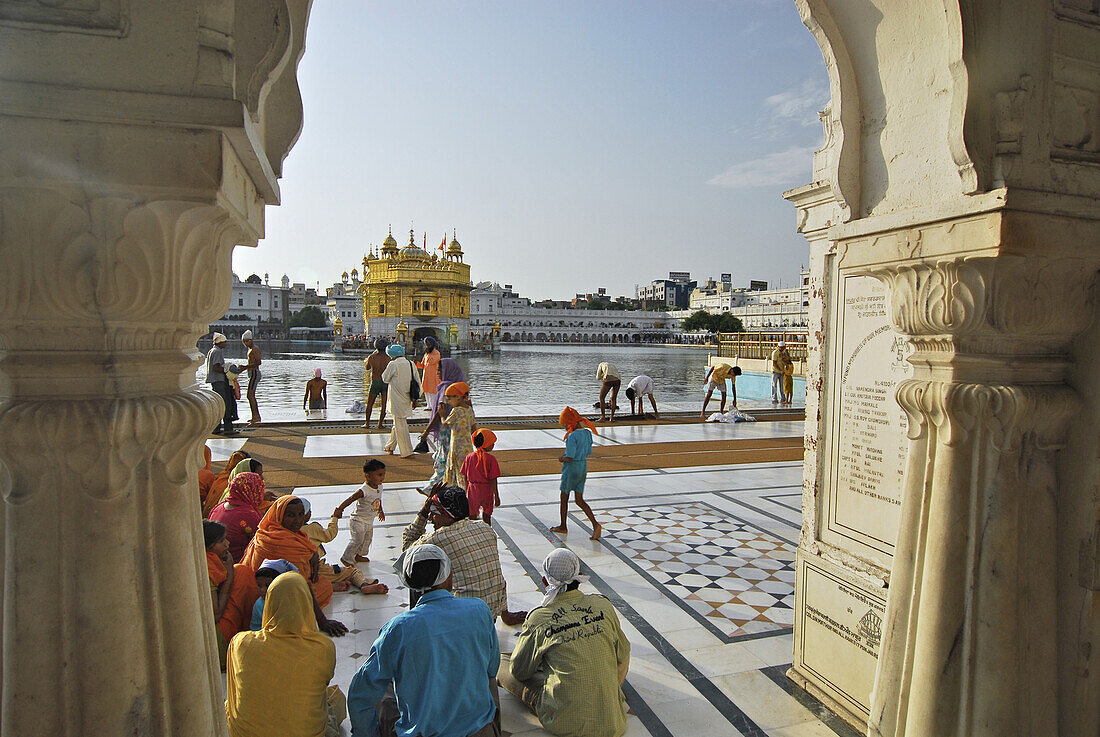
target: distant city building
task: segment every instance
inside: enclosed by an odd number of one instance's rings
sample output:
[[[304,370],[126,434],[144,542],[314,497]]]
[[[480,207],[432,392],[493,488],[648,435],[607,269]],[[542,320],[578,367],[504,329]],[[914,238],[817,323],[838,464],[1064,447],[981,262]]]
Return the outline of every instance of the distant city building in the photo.
[[[790,288],[767,289],[767,282],[755,280],[751,281],[749,289],[734,289],[728,281],[715,282],[712,277],[693,291],[690,301],[690,310],[704,310],[713,314],[728,313],[740,318],[744,330],[765,330],[769,328],[792,327],[804,327],[808,325],[809,291],[809,271],[803,270],[800,274],[799,284]]]
[[[363,259],[364,277],[357,289],[365,322],[363,331],[373,336],[394,335],[407,341],[417,341],[431,335],[442,343],[465,347],[469,333],[470,311],[470,265],[463,262],[463,251],[455,236],[443,252],[430,254],[415,243],[414,233],[410,230],[410,242],[399,250],[391,232],[385,240],[379,254],[372,251]]]
[[[698,284],[690,279],[690,272],[669,272],[669,279],[654,280],[648,285],[636,287],[635,297],[639,306],[644,308],[663,307],[677,309],[689,306],[690,296]]]
[[[346,272],[341,275],[341,280],[326,290],[326,303],[328,322],[344,336],[355,335],[361,335],[366,333],[366,323],[363,316],[362,300],[358,295],[358,290],[361,284],[357,269],[352,269],[350,273]]]
[[[256,337],[284,337],[289,311],[288,290],[281,287],[274,287],[269,284],[269,278],[266,273],[262,279],[254,273],[243,281],[233,272],[230,303],[225,315],[210,325],[210,330],[221,332],[232,338],[237,337],[246,330],[252,330]]]
[[[606,289],[594,294],[577,294],[571,302],[555,300],[543,300],[533,304],[513,291],[511,285],[501,285],[491,282],[480,282],[470,295],[471,312],[469,329],[473,338],[484,339],[496,324],[500,324],[500,340],[505,343],[523,342],[544,343],[600,343],[615,344],[676,342],[679,338],[681,317],[671,313],[635,310],[585,309],[589,301],[606,295]]]

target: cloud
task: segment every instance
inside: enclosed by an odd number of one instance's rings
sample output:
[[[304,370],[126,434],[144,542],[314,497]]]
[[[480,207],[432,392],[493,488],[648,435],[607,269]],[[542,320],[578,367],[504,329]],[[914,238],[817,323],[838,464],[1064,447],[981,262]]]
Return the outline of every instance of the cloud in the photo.
[[[828,98],[828,90],[821,80],[811,78],[795,87],[767,97],[764,101],[765,119],[770,119],[773,123],[794,122],[804,125],[816,125],[818,121],[817,111],[823,107]]]
[[[707,183],[714,186],[729,188],[748,188],[768,186],[802,184],[808,182],[812,174],[812,155],[818,147],[816,146],[793,147],[783,151],[735,164],[722,173],[711,178]]]

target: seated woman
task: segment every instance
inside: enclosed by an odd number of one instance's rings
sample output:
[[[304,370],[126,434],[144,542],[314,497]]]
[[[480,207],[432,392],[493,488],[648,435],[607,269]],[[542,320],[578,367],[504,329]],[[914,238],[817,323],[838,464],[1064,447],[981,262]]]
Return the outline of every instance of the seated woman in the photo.
[[[223,496],[230,480],[230,475],[239,463],[244,459],[250,457],[248,453],[241,451],[236,451],[230,457],[225,466],[212,483],[203,503],[203,518],[207,517],[213,507],[224,500]]]
[[[317,522],[310,522],[311,514],[311,505],[307,499],[300,497],[306,512],[306,523],[301,530],[316,547],[320,559],[319,576],[328,580],[335,592],[342,592],[354,587],[364,594],[388,594],[388,587],[384,584],[380,584],[377,578],[367,579],[356,566],[333,566],[326,562],[324,544],[332,541],[338,535],[338,518],[333,514],[326,527]]]
[[[203,520],[203,527],[208,575],[212,591],[214,618],[217,626],[220,661],[224,671],[227,644],[238,632],[248,629],[254,603],[258,595],[256,582],[252,569],[245,565],[235,563],[228,544],[225,526],[218,522]]]
[[[243,633],[234,639],[228,650],[226,713],[230,737],[268,737],[275,734],[284,737],[334,737],[341,734],[340,725],[346,716],[346,699],[336,686],[329,686],[335,667],[335,645],[318,631],[311,608],[313,604],[309,586],[300,574],[291,572],[279,575],[268,588],[261,631]]]
[[[200,469],[198,473],[199,495],[200,505],[204,504],[210,489],[217,476],[212,470],[212,453],[210,447],[204,445],[204,457],[205,463],[204,467]]]
[[[305,509],[302,500],[292,494],[280,498],[272,504],[260,522],[256,533],[246,550],[243,562],[254,571],[266,560],[286,560],[308,576],[309,583],[317,625],[321,631],[333,636],[342,636],[348,629],[338,621],[327,619],[321,609],[330,602],[333,591],[330,581],[319,576],[320,558],[316,547],[301,530],[306,520]]]
[[[215,506],[209,513],[209,519],[224,524],[230,550],[235,560],[242,560],[246,549],[257,529],[262,518],[261,506],[264,502],[265,490],[263,479],[258,474],[249,472],[236,475],[228,485],[226,501]]]

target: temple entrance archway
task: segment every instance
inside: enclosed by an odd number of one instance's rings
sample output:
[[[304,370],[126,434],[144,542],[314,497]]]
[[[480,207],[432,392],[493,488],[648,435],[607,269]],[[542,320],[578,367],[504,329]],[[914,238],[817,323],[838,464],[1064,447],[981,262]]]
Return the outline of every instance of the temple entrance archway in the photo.
[[[1092,2],[1016,0],[995,4],[948,0],[936,13],[919,3],[795,0],[829,71],[831,98],[810,185],[788,192],[810,246],[812,304],[807,366],[809,434],[792,677],[875,737],[1096,735],[1100,721],[1097,499],[1100,405],[1091,368],[1100,363],[1093,300],[1100,245],[1100,158],[1098,151],[1100,13]],[[3,567],[3,662],[18,678],[3,678],[4,729],[16,734],[62,733],[78,718],[89,736],[135,732],[225,734],[193,496],[203,439],[221,412],[217,397],[193,385],[192,353],[200,330],[226,311],[232,247],[259,242],[265,204],[278,204],[283,162],[302,125],[295,66],[303,51],[309,2],[286,0],[262,9],[240,6],[229,23],[203,3],[22,3],[0,9],[0,47],[13,63],[0,110],[0,253],[10,283],[0,304]],[[840,467],[852,434],[883,427],[853,412],[865,402],[894,423],[891,438],[875,437],[870,494]],[[881,361],[854,360],[847,339],[862,332],[891,338]],[[81,534],[87,519],[128,532],[124,537]],[[89,569],[142,585],[107,588]],[[81,637],[74,638],[73,601],[80,601]],[[42,284],[78,285],[72,289],[22,288]]]

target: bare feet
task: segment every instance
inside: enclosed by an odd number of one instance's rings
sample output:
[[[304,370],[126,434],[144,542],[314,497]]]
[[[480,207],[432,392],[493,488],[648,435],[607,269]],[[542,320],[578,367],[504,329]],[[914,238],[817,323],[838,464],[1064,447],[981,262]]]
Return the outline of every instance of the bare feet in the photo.
[[[386,449],[386,452],[391,456],[395,454],[395,450],[393,449]]]
[[[348,590],[349,584],[345,581],[338,582],[333,582],[332,587],[334,592],[343,592]]]
[[[355,561],[358,562],[368,562],[370,561],[369,557],[360,555],[356,555],[355,557]]]
[[[365,584],[359,588],[362,593],[367,595],[378,594],[387,594],[389,590],[385,584],[377,583]]]
[[[340,560],[340,564],[344,566],[349,568],[353,568],[355,567],[355,563],[351,562],[349,562],[341,558]]]
[[[567,534],[567,529],[564,525],[560,525],[549,529],[552,532],[562,534]]]
[[[528,612],[524,611],[515,612],[511,612],[505,609],[501,614],[501,619],[504,624],[508,626],[514,626],[522,624],[526,619]]]
[[[593,533],[590,538],[591,540],[595,540],[599,539],[602,533],[602,526],[600,523],[596,523],[594,527]]]
[[[383,425],[381,421],[380,421],[377,426],[377,429],[381,430],[382,428],[383,430]]]

